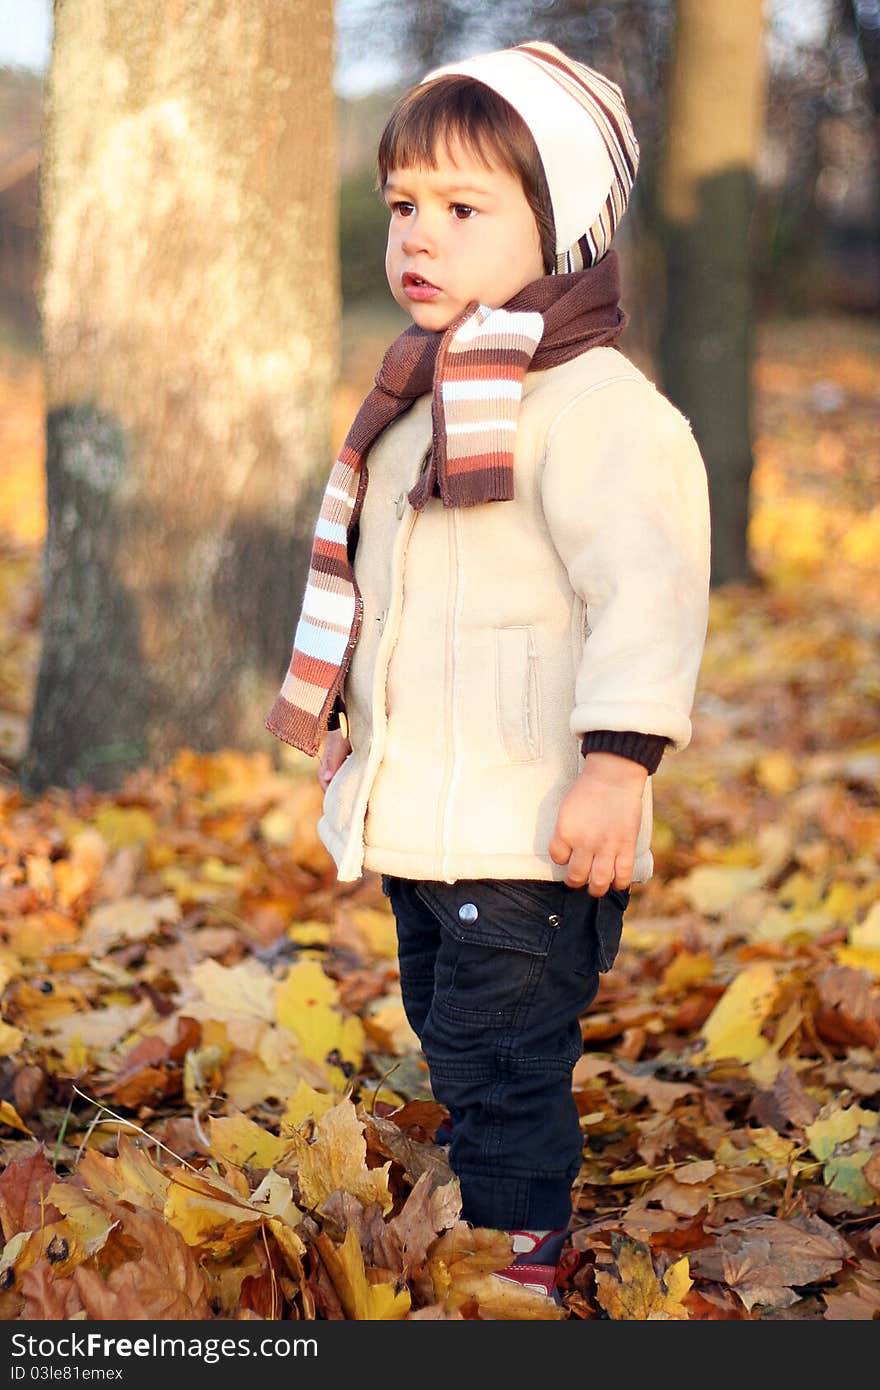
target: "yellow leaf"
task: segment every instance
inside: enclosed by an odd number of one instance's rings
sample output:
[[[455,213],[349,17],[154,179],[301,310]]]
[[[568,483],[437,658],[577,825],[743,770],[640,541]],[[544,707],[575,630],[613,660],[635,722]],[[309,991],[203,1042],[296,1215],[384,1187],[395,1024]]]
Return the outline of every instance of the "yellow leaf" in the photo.
[[[366,1146],[363,1123],[358,1119],[353,1102],[345,1099],[330,1109],[316,1121],[314,1139],[309,1143],[298,1130],[291,1131],[289,1149],[282,1166],[285,1172],[295,1170],[301,1201],[305,1207],[318,1209],[334,1191],[342,1190],[357,1196],[363,1204],[378,1202],[386,1214],[394,1202],[388,1187],[390,1160],[383,1166],[370,1169],[366,1168]]]
[[[32,1132],[26,1125],[19,1115],[14,1106],[8,1101],[4,1100],[0,1100],[0,1123],[8,1126],[32,1137]]]
[[[328,944],[330,937],[330,927],[328,923],[309,919],[305,921],[295,923],[287,929],[287,936],[297,944],[305,946],[322,946]]]
[[[124,1134],[118,1140],[118,1158],[113,1158],[88,1149],[79,1162],[77,1171],[91,1193],[100,1200],[112,1202],[125,1201],[143,1209],[161,1212],[164,1206],[169,1182],[167,1177],[155,1167],[149,1156]]]
[[[263,1219],[262,1215],[230,1182],[216,1174],[208,1176],[179,1167],[171,1173],[164,1209],[164,1217],[180,1234],[189,1245],[200,1247],[218,1261],[233,1256],[249,1243],[256,1233]]]
[[[714,1059],[733,1058],[743,1062],[750,1062],[765,1053],[771,1044],[759,1032],[771,1012],[779,989],[772,966],[764,961],[748,967],[736,977],[719,1000],[700,1031],[706,1042],[708,1056]]]
[[[868,1111],[856,1105],[841,1109],[832,1103],[823,1108],[816,1120],[810,1125],[804,1127],[810,1148],[816,1158],[823,1161],[829,1158],[837,1147],[855,1138],[860,1128],[875,1129],[880,1119],[876,1112]]]
[[[184,1059],[183,1083],[184,1095],[187,1105],[194,1109],[204,1099],[206,1094],[217,1087],[222,1062],[229,1049],[217,1044],[187,1050]]]
[[[57,1207],[68,1220],[84,1250],[84,1258],[88,1258],[103,1246],[114,1223],[102,1209],[89,1201],[80,1189],[70,1187],[67,1183],[56,1182],[49,1188],[46,1198],[47,1202]]]
[[[299,1127],[307,1118],[312,1117],[316,1119],[338,1104],[339,1097],[316,1090],[301,1078],[294,1093],[288,1100],[281,1122],[281,1130],[282,1134]]]
[[[880,950],[880,901],[873,904],[863,922],[851,927],[849,933],[849,941],[852,946],[864,948],[871,950]]]
[[[406,1016],[402,1000],[399,994],[389,994],[373,1001],[369,1005],[366,1014],[370,1036],[378,1039],[381,1050],[399,1057],[419,1051],[420,1043]]]
[[[269,1170],[253,1193],[250,1200],[255,1209],[274,1221],[281,1224],[287,1229],[291,1229],[301,1222],[303,1214],[293,1201],[292,1189],[289,1179],[276,1172]],[[288,1242],[288,1249],[295,1248],[299,1256],[305,1253],[305,1247],[297,1236],[295,1247]]]
[[[612,1320],[682,1320],[690,1317],[682,1301],[691,1287],[688,1258],[684,1257],[668,1268],[662,1279],[658,1279],[651,1260],[650,1250],[639,1242],[627,1238],[622,1240],[617,1257],[618,1276],[601,1270],[596,1273],[597,1299]]]
[[[285,1139],[276,1137],[241,1113],[225,1117],[208,1119],[211,1148],[215,1155],[241,1168],[272,1168],[286,1151],[289,1142]]]
[[[784,750],[777,750],[760,756],[755,765],[755,776],[760,786],[777,795],[785,795],[794,790],[799,781],[798,765],[790,754]]]
[[[68,859],[56,861],[54,867],[58,904],[63,908],[69,907],[88,890],[95,886],[109,857],[109,848],[105,839],[96,829],[88,827],[74,836],[71,842],[71,852]]]
[[[202,996],[204,1004],[196,1003],[197,1012],[188,1006],[188,1012],[200,1018],[211,1018],[222,1021],[243,1016],[270,1021],[274,1019],[274,998],[277,986],[267,968],[251,958],[231,967],[225,967],[210,958],[194,966],[190,973],[191,980]]]
[[[510,1236],[503,1231],[480,1227],[472,1228],[464,1221],[458,1221],[429,1248],[427,1267],[433,1283],[435,1299],[446,1302],[447,1310],[454,1311],[470,1296],[474,1280],[504,1268],[512,1262],[513,1254]]]
[[[8,1056],[18,1051],[23,1045],[25,1036],[22,1031],[0,1019],[0,1056]]]
[[[94,818],[95,826],[110,847],[116,849],[152,841],[158,832],[154,817],[142,807],[123,807],[110,803],[99,808]]]
[[[344,1016],[338,1006],[338,987],[324,972],[318,960],[307,956],[291,967],[286,978],[276,987],[275,996],[276,1017],[279,1024],[294,1033],[305,1056],[330,1067],[332,1080],[343,1087],[347,1078],[341,1064],[346,1063],[358,1070],[363,1062],[364,1033],[361,1021],[353,1016]]]
[[[625,1185],[650,1180],[669,1172],[674,1168],[674,1162],[658,1167],[652,1167],[648,1165],[638,1165],[628,1169],[616,1169],[604,1180],[615,1185]]]
[[[21,960],[13,951],[0,947],[0,995],[4,992],[10,981],[23,973],[23,966]]]
[[[356,1320],[388,1320],[405,1318],[410,1308],[410,1296],[406,1288],[397,1293],[390,1283],[371,1283],[367,1280],[362,1253],[354,1227],[350,1225],[342,1246],[334,1246],[328,1236],[321,1234],[314,1240],[348,1319]]]
[[[268,1226],[276,1240],[281,1250],[289,1269],[299,1279],[305,1278],[302,1264],[302,1258],[306,1251],[306,1246],[289,1226],[283,1221],[276,1217],[269,1217]]]
[[[354,923],[365,938],[369,949],[372,955],[393,960],[397,958],[397,936],[395,919],[390,910],[382,910],[366,907],[352,910],[351,917]]]
[[[839,881],[832,884],[822,903],[822,908],[834,922],[851,926],[862,906],[863,894],[861,890],[850,882]]]
[[[177,923],[182,916],[178,901],[168,893],[160,897],[152,899],[137,895],[118,899],[98,906],[89,915],[83,934],[83,942],[93,951],[105,950],[120,943],[144,940],[158,932],[162,923]]]
[[[863,969],[875,976],[880,976],[880,949],[855,946],[840,945],[834,948],[834,957],[840,965],[848,966],[854,969]]]
[[[715,961],[709,952],[694,953],[683,949],[674,958],[663,972],[662,980],[657,992],[658,997],[665,997],[683,992],[691,985],[697,985],[712,976]]]
[[[678,882],[676,886],[699,912],[709,915],[719,915],[746,893],[760,886],[766,876],[766,871],[762,868],[741,867],[717,865],[702,865],[691,870],[689,874]]]
[[[268,1099],[282,1101],[295,1090],[301,1080],[305,1079],[310,1085],[321,1086],[328,1084],[327,1070],[301,1054],[291,1034],[282,1029],[271,1029],[269,1025],[263,1025],[270,1037],[262,1036],[256,1053],[246,1049],[236,1051],[226,1064],[223,1071],[223,1088],[231,1103],[239,1110],[246,1111]],[[275,1042],[275,1033],[284,1034],[287,1046]]]

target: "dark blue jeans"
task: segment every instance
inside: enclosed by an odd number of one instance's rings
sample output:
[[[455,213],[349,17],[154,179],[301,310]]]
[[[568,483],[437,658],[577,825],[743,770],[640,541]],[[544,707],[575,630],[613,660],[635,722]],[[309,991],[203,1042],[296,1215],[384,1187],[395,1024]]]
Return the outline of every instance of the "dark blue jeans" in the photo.
[[[407,1018],[422,1044],[435,1097],[450,1111],[453,1127],[449,1161],[461,1185],[463,1217],[475,1225],[504,1229],[554,1229],[566,1226],[571,1216],[571,1187],[581,1167],[582,1138],[571,1088],[572,1069],[583,1051],[579,1017],[598,993],[599,974],[610,969],[618,952],[629,891],[611,889],[600,899],[560,882],[529,880],[461,880],[451,883],[381,876],[396,919],[402,994]]]

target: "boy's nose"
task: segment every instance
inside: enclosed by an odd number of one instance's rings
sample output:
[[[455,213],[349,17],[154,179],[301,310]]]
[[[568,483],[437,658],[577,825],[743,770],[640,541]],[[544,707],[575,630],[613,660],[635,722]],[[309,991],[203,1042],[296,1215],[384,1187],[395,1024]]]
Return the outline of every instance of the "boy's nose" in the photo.
[[[411,256],[421,252],[432,254],[436,249],[436,237],[426,220],[421,218],[414,218],[408,223],[405,235],[401,243],[401,247],[405,254]]]

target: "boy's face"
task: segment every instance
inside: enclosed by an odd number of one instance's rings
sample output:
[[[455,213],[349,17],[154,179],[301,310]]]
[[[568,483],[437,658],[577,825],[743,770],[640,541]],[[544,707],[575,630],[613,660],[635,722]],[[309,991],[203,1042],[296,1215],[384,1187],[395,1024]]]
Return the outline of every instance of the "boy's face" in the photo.
[[[539,230],[518,178],[500,165],[482,163],[455,138],[437,151],[435,168],[397,168],[390,170],[383,192],[391,214],[386,257],[386,274],[394,298],[424,330],[441,331],[473,300],[497,309],[530,282],[544,275]]]

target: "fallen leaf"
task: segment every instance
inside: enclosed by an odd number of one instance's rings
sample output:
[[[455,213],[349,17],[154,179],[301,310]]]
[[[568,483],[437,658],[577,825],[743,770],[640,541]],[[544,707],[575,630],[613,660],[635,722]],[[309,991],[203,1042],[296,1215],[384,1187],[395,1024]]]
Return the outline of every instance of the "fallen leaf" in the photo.
[[[597,1299],[612,1320],[685,1320],[690,1316],[682,1301],[692,1284],[687,1255],[670,1265],[660,1278],[655,1272],[649,1247],[630,1238],[614,1238],[613,1247],[616,1258],[616,1273],[600,1270],[596,1272]]]
[[[341,1246],[334,1246],[328,1236],[322,1234],[315,1238],[315,1243],[343,1306],[347,1318],[357,1320],[391,1320],[405,1318],[410,1308],[410,1295],[406,1289],[397,1290],[387,1282],[370,1283],[367,1278],[362,1254],[354,1229],[350,1227]]]
[[[770,1044],[761,1034],[761,1028],[772,1011],[778,992],[778,983],[772,966],[767,963],[758,963],[748,967],[735,977],[703,1026],[700,1034],[705,1039],[707,1055],[713,1059],[734,1058],[742,1062],[748,1062],[758,1057],[769,1048]]]

